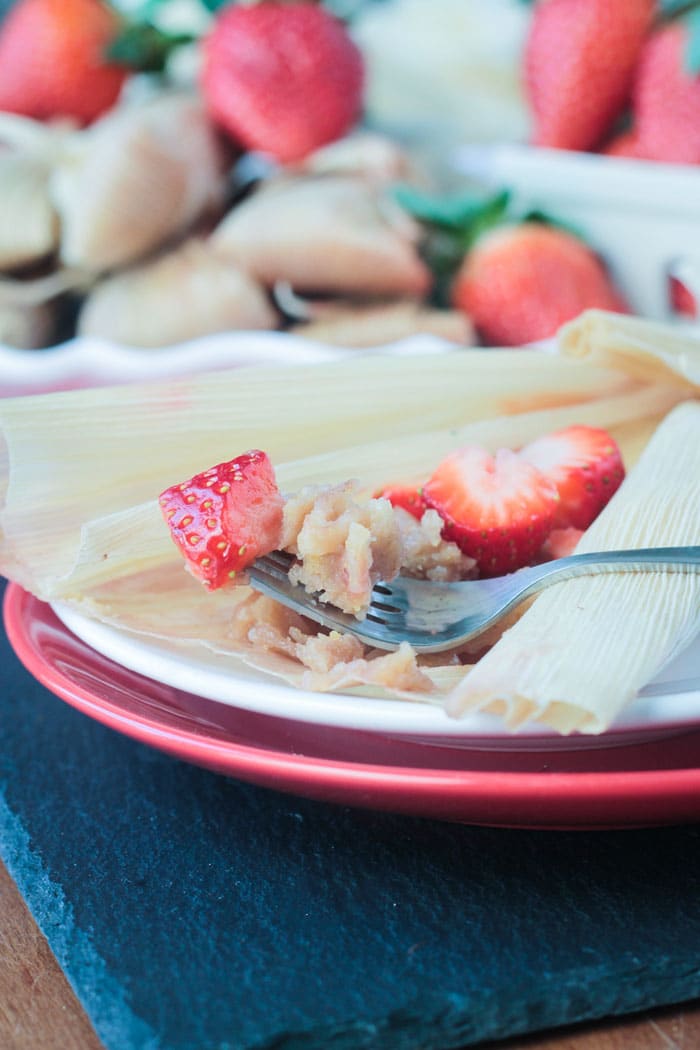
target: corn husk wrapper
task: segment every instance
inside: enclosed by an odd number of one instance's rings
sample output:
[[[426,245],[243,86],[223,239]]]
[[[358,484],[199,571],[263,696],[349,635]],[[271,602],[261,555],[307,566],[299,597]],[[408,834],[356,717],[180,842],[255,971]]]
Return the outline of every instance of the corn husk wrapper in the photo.
[[[97,273],[130,264],[187,229],[211,209],[222,204],[225,187],[223,160],[215,133],[200,101],[179,92],[113,111],[87,129],[70,137],[54,166],[50,182],[50,193],[61,223],[60,258],[65,265]]]
[[[40,261],[52,254],[58,243],[58,219],[50,199],[48,188],[50,166],[46,158],[30,151],[5,150],[0,155],[0,270],[12,270]]]
[[[697,336],[685,332],[679,328],[598,310],[589,310],[576,321],[564,326],[559,333],[560,350],[567,356],[619,369],[643,382],[656,383],[684,381],[693,392],[700,386],[700,351]]]
[[[83,304],[78,320],[78,334],[111,340],[123,345],[142,347],[168,346],[213,333],[237,330],[263,330],[277,327],[279,319],[263,288],[248,274],[210,252],[200,239],[191,239],[175,249],[145,263],[107,277],[92,290]]]
[[[58,218],[50,196],[49,183],[52,166],[74,129],[69,122],[49,124],[9,112],[0,112],[0,270],[11,271],[42,261],[55,252],[59,237]]]
[[[289,283],[295,290],[351,296],[368,295],[377,297],[424,296],[430,286],[430,276],[417,251],[422,229],[389,195],[357,175],[330,175],[321,177],[284,178],[273,180],[233,209],[212,233],[211,244],[216,252],[269,286],[281,281]]]
[[[676,374],[659,356],[656,376],[651,355],[642,381],[634,355],[628,360],[597,350],[597,363],[569,358],[565,342],[558,356],[537,351],[459,351],[448,355],[401,359],[370,357],[330,365],[270,370],[247,369],[138,387],[59,394],[0,402],[0,429],[5,442],[0,494],[4,499],[0,569],[45,600],[60,599],[107,622],[186,645],[199,644],[230,655],[232,669],[240,658],[298,685],[305,681],[303,669],[287,656],[249,650],[231,638],[231,610],[250,593],[244,586],[208,593],[188,575],[162,521],[155,497],[164,487],[253,446],[265,448],[274,460],[281,489],[291,493],[308,484],[359,478],[369,492],[390,481],[424,478],[448,450],[468,442],[514,448],[548,431],[576,422],[607,428],[619,442],[629,469],[669,412],[696,392],[683,368]],[[643,673],[651,677],[668,654],[670,641],[688,638],[697,625],[697,603],[688,598],[686,577],[667,577],[665,607],[671,610],[667,635],[658,646],[650,629]],[[574,724],[599,730],[611,721],[630,692],[616,680],[599,711],[565,719],[547,701],[534,713],[566,732]],[[458,693],[475,673],[446,659],[447,666],[424,668],[433,686],[412,697],[459,706]],[[669,531],[665,517],[636,546],[699,541],[697,536]],[[653,593],[642,602],[629,598],[638,622],[658,619]],[[577,712],[600,698],[574,697]],[[684,352],[691,361],[700,351],[687,339]],[[605,577],[616,599],[621,579]],[[682,519],[686,513],[684,494],[676,509]],[[607,642],[615,656],[614,632],[607,631]],[[536,613],[543,594],[521,621]],[[562,619],[576,612],[564,602]],[[602,536],[616,547],[614,530]],[[628,588],[646,581],[628,576]],[[77,419],[82,422],[79,445],[75,436]],[[578,580],[576,584],[599,584],[603,580]],[[615,520],[613,499],[606,520]],[[491,650],[493,660],[507,636]],[[587,659],[599,659],[599,646]]]
[[[56,312],[53,303],[44,303],[29,305],[14,305],[3,302],[0,296],[0,344],[23,350],[31,350],[50,345],[56,326]]]

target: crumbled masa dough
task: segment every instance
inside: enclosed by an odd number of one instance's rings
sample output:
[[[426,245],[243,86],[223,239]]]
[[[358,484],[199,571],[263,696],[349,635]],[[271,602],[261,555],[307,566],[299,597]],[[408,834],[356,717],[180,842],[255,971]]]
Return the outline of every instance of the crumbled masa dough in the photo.
[[[431,691],[432,682],[418,667],[416,654],[406,642],[397,650],[387,654],[368,653],[356,636],[334,632],[327,634],[319,632],[314,624],[266,596],[253,593],[238,606],[232,620],[232,635],[235,640],[246,643],[259,650],[281,653],[301,663],[307,670],[302,680],[302,687],[319,691],[330,691],[357,685],[376,685],[407,691]]]
[[[474,576],[475,563],[454,544],[442,539],[440,515],[429,509],[419,521],[402,509],[394,509],[387,500],[362,497],[357,481],[335,486],[309,487],[285,502],[281,546],[301,559],[290,571],[290,578],[347,612],[360,614],[370,600],[372,587],[378,579],[391,580],[401,570],[409,575],[445,582]],[[353,634],[325,633],[314,623],[268,597],[253,593],[237,607],[231,626],[233,639],[256,649],[284,654],[307,668],[301,684],[306,688],[325,691],[370,684],[403,691],[430,691],[432,683],[420,667],[415,653],[406,642],[391,654],[367,649]],[[454,652],[423,661],[424,665],[446,665],[460,661]]]
[[[394,512],[401,534],[402,549],[401,564],[402,575],[412,576],[437,582],[451,582],[476,577],[476,561],[464,554],[456,544],[442,538],[443,521],[437,511],[430,509],[425,512],[420,521],[402,508],[396,508]]]
[[[467,579],[474,574],[474,563],[456,544],[442,540],[442,521],[437,511],[427,509],[420,522],[405,510],[391,506],[387,500],[362,498],[357,481],[340,485],[306,487],[285,503],[280,547],[295,554],[301,560],[290,570],[290,578],[347,612],[363,613],[377,580],[390,580],[400,572],[442,582]],[[416,691],[429,692],[433,685],[419,665],[418,656],[407,643],[390,653],[367,649],[353,634],[325,633],[313,622],[264,595],[253,593],[236,608],[231,625],[232,638],[259,651],[276,652],[290,657],[306,669],[302,679],[302,687],[326,692],[354,686],[374,685],[405,692]],[[441,653],[431,658],[421,658],[421,666],[444,666],[461,662],[457,653]]]
[[[281,546],[301,559],[290,571],[289,578],[347,613],[361,616],[370,601],[372,588],[379,579],[390,580],[398,574],[401,565],[402,541],[394,510],[387,500],[361,497],[358,482],[351,482],[331,487],[307,487],[286,502],[284,510]]]
[[[408,692],[417,691],[430,692],[433,688],[432,680],[418,667],[415,651],[404,641],[397,650],[367,659],[362,657],[345,663],[337,662],[326,672],[307,672],[302,679],[302,685],[307,688],[322,691],[333,691],[360,685],[375,685]]]

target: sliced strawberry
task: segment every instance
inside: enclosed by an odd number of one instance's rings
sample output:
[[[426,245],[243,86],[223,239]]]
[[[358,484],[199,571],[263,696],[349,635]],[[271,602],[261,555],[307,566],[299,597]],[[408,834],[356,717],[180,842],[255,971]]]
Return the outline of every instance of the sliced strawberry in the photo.
[[[547,538],[540,552],[539,560],[545,561],[567,557],[574,553],[576,547],[583,534],[582,530],[571,527],[560,529],[554,529]]]
[[[279,543],[282,521],[283,499],[277,487],[271,462],[264,452],[252,450],[228,462],[217,465],[180,484],[169,487],[161,495],[159,500],[163,514],[176,544],[185,558],[188,570],[211,590],[220,587],[260,556],[275,549]]]
[[[555,485],[530,464],[508,449],[499,450],[494,456],[482,448],[467,445],[444,459],[422,490],[427,505],[436,509],[445,521],[444,537],[457,543],[463,552],[475,559],[482,575],[500,575],[516,570],[534,560],[552,526],[558,497]]]
[[[671,275],[668,279],[668,290],[669,304],[674,314],[692,319],[698,318],[698,304],[694,294],[683,282],[680,278]]]
[[[602,510],[623,481],[625,472],[619,448],[608,432],[599,428],[577,425],[539,438],[523,448],[519,454],[526,461],[536,467],[555,483],[560,497],[554,524],[555,528],[573,527],[584,531]]]
[[[385,488],[379,493],[380,497],[389,500],[392,506],[404,509],[419,521],[428,508],[424,500],[422,486],[418,486],[406,484],[396,484]]]

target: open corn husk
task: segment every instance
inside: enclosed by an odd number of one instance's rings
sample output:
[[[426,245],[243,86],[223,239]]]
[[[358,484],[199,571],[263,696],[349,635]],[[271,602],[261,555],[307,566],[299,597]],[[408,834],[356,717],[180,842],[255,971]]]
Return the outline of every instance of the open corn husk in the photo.
[[[69,137],[53,169],[50,184],[52,199],[61,219],[60,258],[67,265],[98,273],[126,265],[155,250],[172,237],[190,228],[201,216],[222,203],[225,183],[223,161],[216,135],[199,100],[184,94],[170,94],[112,111],[89,128]]]
[[[447,450],[468,441],[515,447],[544,432],[575,422],[607,427],[620,443],[628,468],[638,461],[641,479],[626,490],[645,492],[645,449],[657,429],[663,446],[679,441],[674,409],[695,421],[698,407],[675,406],[694,397],[694,364],[700,351],[692,339],[673,350],[678,372],[668,362],[671,333],[650,325],[644,381],[640,381],[638,357],[619,354],[627,320],[592,314],[564,331],[559,355],[530,351],[464,351],[437,357],[404,359],[374,358],[273,372],[255,369],[184,379],[148,387],[76,392],[0,403],[0,428],[5,444],[5,466],[0,475],[1,570],[47,600],[59,598],[110,623],[176,642],[205,645],[227,655],[233,669],[242,659],[297,684],[308,683],[308,672],[288,653],[255,650],[231,632],[233,614],[249,594],[244,586],[208,593],[186,573],[163,524],[155,497],[163,487],[250,447],[266,447],[275,462],[281,489],[292,493],[306,484],[359,478],[369,491],[388,481],[424,477]],[[565,732],[576,726],[597,732],[611,721],[642,677],[652,677],[671,649],[698,628],[698,593],[689,591],[686,577],[669,577],[662,582],[665,631],[658,639],[652,627],[661,614],[653,579],[633,576],[620,593],[646,643],[644,653],[616,651],[615,631],[572,639],[583,646],[581,661],[600,662],[602,645],[608,646],[609,660],[625,657],[625,685],[611,675],[609,690],[575,691],[549,702],[545,663],[529,682],[537,703],[530,712]],[[478,662],[474,671],[445,657],[445,667],[428,660],[412,697],[462,707],[464,691],[486,663]],[[695,488],[680,492],[675,512],[685,529],[674,533],[664,515],[648,531],[624,535],[627,543],[699,542]],[[372,680],[369,661],[350,662],[343,673],[315,679],[326,687],[348,689]],[[597,362],[571,359],[567,347],[577,340],[579,352],[587,325],[608,325],[607,341],[596,347]],[[599,614],[616,625],[617,579],[607,577],[611,590]],[[563,624],[576,616],[575,605],[562,590],[557,615]],[[517,687],[517,668],[505,663],[505,678]],[[507,633],[486,659],[498,662],[499,647],[510,645]],[[75,419],[81,419],[82,440],[75,446]],[[537,615],[541,596],[519,623]],[[615,528],[602,534],[601,541],[615,543]],[[605,520],[616,522],[615,497]],[[484,701],[489,703],[503,695],[501,686]]]
[[[448,431],[470,420],[498,432],[498,421],[522,413],[534,413],[563,405],[598,404],[599,399],[631,396],[643,416],[653,415],[646,390],[630,383],[624,373],[531,351],[488,352],[473,350],[424,357],[366,357],[324,365],[239,370],[183,377],[159,383],[0,400],[0,434],[7,457],[0,475],[0,569],[7,570],[12,557],[15,565],[8,574],[45,599],[69,595],[76,564],[91,565],[84,543],[93,526],[110,530],[110,515],[122,514],[127,522],[137,504],[156,507],[154,497],[168,485],[252,446],[265,448],[278,468],[289,475],[281,482],[289,492],[314,481],[340,481],[354,475],[373,486],[388,478],[429,467],[425,433],[444,429],[443,446],[454,440]],[[146,533],[136,541],[149,564],[179,566],[179,556],[155,517],[155,563],[146,554]],[[122,573],[116,566],[116,546],[111,542],[107,561],[101,558],[91,568],[100,583]],[[382,461],[353,450],[387,440],[391,449],[381,449]],[[295,464],[324,450],[321,461]],[[131,573],[131,555],[125,555],[124,574]],[[76,442],[76,420],[80,420],[80,441]],[[37,505],[48,509],[38,516]]]

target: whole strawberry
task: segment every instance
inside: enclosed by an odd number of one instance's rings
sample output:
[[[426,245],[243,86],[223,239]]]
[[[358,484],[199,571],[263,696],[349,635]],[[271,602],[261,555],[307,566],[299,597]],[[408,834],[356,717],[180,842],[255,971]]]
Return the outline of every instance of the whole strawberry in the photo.
[[[534,10],[525,52],[525,74],[526,88],[533,114],[533,142],[540,146],[576,150],[587,150],[596,147],[610,129],[629,96],[636,62],[654,12],[655,0],[540,0]]]
[[[255,5],[229,5],[219,14],[204,46],[203,90],[212,116],[243,147],[271,154],[283,163],[299,160],[315,149],[344,135],[356,121],[361,111],[364,69],[361,54],[341,23],[319,5],[302,0],[286,3],[275,0],[263,0]]]
[[[20,0],[9,13],[0,30],[0,109],[40,119],[72,118],[82,124],[91,122],[114,104],[128,73],[125,68],[109,63],[105,56],[108,47],[120,32],[121,22],[115,11],[99,0]]]
[[[688,72],[685,67],[685,57],[688,29],[681,20],[660,29],[649,38],[641,54],[634,90],[633,103],[636,119],[639,155],[652,160],[682,163],[700,163],[700,76]]]
[[[452,286],[452,302],[470,316],[486,346],[515,346],[549,337],[563,324],[590,307],[625,312],[627,307],[596,255],[581,240],[562,229],[534,222],[497,227],[480,237],[463,262]]]

